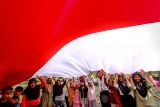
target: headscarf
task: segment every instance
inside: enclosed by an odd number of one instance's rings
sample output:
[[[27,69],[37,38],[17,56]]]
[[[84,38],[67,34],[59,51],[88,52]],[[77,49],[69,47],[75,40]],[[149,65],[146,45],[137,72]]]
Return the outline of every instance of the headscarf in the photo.
[[[142,75],[138,72],[136,72],[132,74],[132,78],[134,83],[136,87],[137,92],[143,97],[146,97],[147,95],[148,89],[148,85],[147,87],[146,81]],[[140,77],[141,79],[139,82],[135,81],[134,78],[136,75]]]
[[[45,92],[45,90],[49,93],[47,94],[51,94],[53,90],[53,81],[51,77],[48,77],[47,79],[47,83],[43,89],[43,92]],[[52,81],[48,82],[50,78],[50,80]]]
[[[131,91],[131,90],[127,85],[126,80],[123,75],[119,75],[118,78],[118,84],[121,91],[124,95],[128,95]],[[123,78],[123,81],[119,81],[120,76],[124,77]]]
[[[29,80],[28,86],[25,90],[24,93],[26,95],[27,99],[32,100],[36,100],[40,95],[40,87],[41,86],[37,85],[33,88],[30,88],[30,85],[33,81],[37,83],[36,79],[34,78],[33,78]]]

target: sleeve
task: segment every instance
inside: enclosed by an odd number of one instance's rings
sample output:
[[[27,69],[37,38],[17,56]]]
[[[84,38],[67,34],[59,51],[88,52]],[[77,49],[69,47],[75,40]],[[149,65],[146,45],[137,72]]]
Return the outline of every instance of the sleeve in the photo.
[[[153,85],[149,80],[147,77],[145,77],[146,83],[149,89],[152,87],[153,87]]]
[[[26,102],[25,104],[26,100],[26,96],[25,95],[21,95],[24,96],[22,98],[22,102],[20,103],[20,107],[26,107]]]
[[[130,89],[131,86],[131,83],[127,83],[127,85]]]
[[[19,103],[22,103],[23,95],[20,95],[19,98]]]
[[[119,88],[118,84],[114,84],[113,86],[117,89]]]
[[[133,82],[133,79],[131,77],[131,88],[132,90],[136,90],[136,87]]]
[[[157,86],[158,81],[155,81],[151,75],[148,75],[147,77],[151,83],[155,86]]]
[[[44,78],[39,78],[40,82],[41,80],[40,89],[41,89],[45,86],[46,82]]]
[[[64,84],[63,82],[62,87],[64,87],[66,83],[66,81],[64,81]]]

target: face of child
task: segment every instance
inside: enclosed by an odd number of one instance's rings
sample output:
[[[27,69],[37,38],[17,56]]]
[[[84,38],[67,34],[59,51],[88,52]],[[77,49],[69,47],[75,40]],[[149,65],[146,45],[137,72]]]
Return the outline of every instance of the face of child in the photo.
[[[81,82],[81,85],[84,86],[84,82]]]
[[[80,77],[79,80],[82,81],[85,79],[82,77]]]
[[[48,78],[47,83],[50,84],[52,83],[52,79],[50,78]]]
[[[59,79],[58,81],[58,85],[61,85],[61,81]]]
[[[70,82],[70,87],[73,87],[74,85],[74,83],[72,82]]]
[[[21,91],[15,90],[14,95],[17,96],[21,95],[23,93]]]
[[[124,79],[123,76],[119,76],[118,80],[121,81],[125,80]]]
[[[101,71],[98,72],[98,76],[100,79],[103,75],[103,72]]]
[[[13,90],[4,90],[6,91],[2,92],[2,97],[4,98],[11,97],[12,91]]]
[[[91,82],[88,82],[88,86],[91,87],[92,87],[92,86]]]
[[[107,82],[109,83],[109,86],[113,86],[113,82],[111,80]]]
[[[29,84],[30,88],[35,88],[36,84],[37,85],[35,81],[33,81]]]
[[[135,75],[134,78],[134,79],[136,82],[140,82],[141,78],[139,75]]]

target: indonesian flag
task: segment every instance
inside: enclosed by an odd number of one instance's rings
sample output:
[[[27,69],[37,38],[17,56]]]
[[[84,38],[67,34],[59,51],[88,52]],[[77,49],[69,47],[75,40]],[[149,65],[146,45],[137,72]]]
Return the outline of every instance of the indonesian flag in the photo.
[[[160,36],[159,38],[160,30],[160,1],[158,0],[105,0],[52,0],[0,0],[0,15],[1,13],[0,22],[0,50],[1,48],[0,57],[0,89],[7,85],[13,85],[33,76],[40,75],[47,75],[69,77],[82,75],[86,75],[91,71],[103,69],[107,72],[112,73],[118,72],[131,73],[140,69],[149,70],[160,70]]]

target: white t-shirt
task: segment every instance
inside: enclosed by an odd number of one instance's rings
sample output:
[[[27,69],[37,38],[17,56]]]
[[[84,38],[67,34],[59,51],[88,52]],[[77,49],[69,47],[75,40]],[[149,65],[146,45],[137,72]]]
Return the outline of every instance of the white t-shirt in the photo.
[[[88,88],[88,100],[91,101],[96,100],[95,92],[95,88],[94,85],[91,87],[87,86]]]

